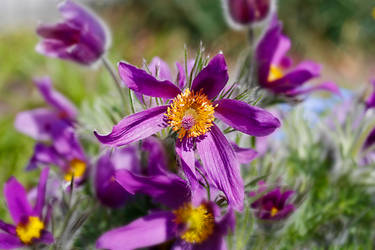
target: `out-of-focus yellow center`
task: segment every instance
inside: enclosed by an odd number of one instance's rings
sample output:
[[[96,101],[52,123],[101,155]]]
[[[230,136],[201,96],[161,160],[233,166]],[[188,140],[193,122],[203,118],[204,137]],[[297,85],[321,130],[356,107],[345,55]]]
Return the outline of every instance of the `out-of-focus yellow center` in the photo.
[[[375,6],[372,10],[372,16],[375,20]]]
[[[26,223],[22,223],[22,222],[17,225],[16,230],[17,235],[21,241],[25,244],[31,244],[33,239],[39,239],[41,236],[41,232],[44,228],[44,224],[39,218],[34,216],[30,216],[29,218],[28,216],[28,221]]]
[[[70,166],[64,177],[65,180],[69,182],[72,180],[73,176],[75,177],[73,178],[79,178],[83,176],[86,170],[86,164],[84,161],[77,159],[72,159],[74,160],[70,161]]]
[[[174,98],[172,104],[168,107],[166,115],[168,122],[170,126],[173,130],[178,132],[178,137],[181,141],[186,135],[188,138],[193,137],[197,137],[203,135],[208,132],[213,125],[214,117],[214,107],[211,102],[207,97],[207,96],[200,91],[195,93],[187,88],[185,91]]]
[[[272,207],[271,212],[271,217],[273,217],[277,214],[279,210],[275,207]]]
[[[191,204],[187,203],[172,212],[176,215],[175,222],[177,224],[182,224],[187,228],[182,235],[181,238],[187,242],[192,243],[201,243],[207,239],[213,232],[214,228],[214,217],[212,213],[208,210],[207,206],[203,204],[197,207],[193,207]]]
[[[272,66],[271,64],[269,73],[268,78],[268,82],[271,82],[279,79],[283,77],[284,75],[284,74],[281,68],[277,66],[273,65]]]

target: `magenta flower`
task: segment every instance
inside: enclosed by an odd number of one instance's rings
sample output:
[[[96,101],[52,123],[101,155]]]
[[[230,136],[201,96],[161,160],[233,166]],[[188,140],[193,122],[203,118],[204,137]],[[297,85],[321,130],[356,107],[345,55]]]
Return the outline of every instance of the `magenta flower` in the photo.
[[[273,0],[223,0],[223,3],[229,23],[233,25],[236,29],[244,26],[248,26],[255,23],[265,20],[270,13],[275,1]]]
[[[93,64],[95,62],[103,55],[108,48],[110,38],[107,29],[100,19],[96,15],[86,8],[70,0],[66,0],[59,5],[59,10],[64,20],[56,24],[50,25],[42,24],[38,26],[37,33],[42,39],[36,47],[37,52],[50,57],[54,57],[75,62],[80,64],[87,65]]]
[[[114,229],[103,234],[97,241],[96,247],[101,248],[115,250],[121,250],[141,248],[156,245],[167,241],[174,240],[173,249],[226,249],[224,236],[228,233],[229,228],[233,229],[235,221],[233,210],[229,209],[225,215],[221,216],[219,207],[215,203],[205,201],[204,196],[204,190],[194,191],[194,197],[186,181],[175,175],[161,175],[146,177],[136,175],[127,170],[121,170],[116,173],[116,179],[129,193],[145,193],[151,196],[155,200],[164,204],[172,210],[166,211],[155,211],[148,215],[138,219],[125,226]]]
[[[305,88],[301,88],[306,82],[319,76],[321,71],[321,65],[318,64],[312,61],[303,61],[293,68],[291,58],[285,55],[291,47],[291,43],[290,39],[281,33],[282,26],[275,15],[274,16],[267,31],[256,47],[256,60],[258,64],[258,79],[260,86],[276,94],[281,94],[292,97],[309,93],[318,90],[326,90],[338,94],[339,90],[335,83],[327,82],[316,86]]]
[[[155,107],[126,117],[112,128],[112,132],[107,135],[101,135],[95,134],[101,143],[113,146],[120,146],[144,139],[168,127],[177,133],[176,151],[181,159],[182,168],[189,179],[196,177],[194,149],[196,148],[208,177],[219,189],[225,193],[230,205],[237,209],[241,209],[243,205],[244,189],[239,167],[239,162],[231,145],[214,121],[215,117],[232,127],[244,133],[255,136],[264,136],[271,133],[280,126],[280,121],[267,111],[238,100],[226,99],[214,100],[223,89],[228,80],[227,66],[223,55],[218,53],[195,78],[190,89],[182,90],[169,80],[159,80],[144,71],[124,62],[119,62],[119,73],[124,83],[131,89],[144,95],[168,99],[172,99],[169,104]]]
[[[254,209],[256,217],[263,220],[281,220],[286,218],[295,210],[295,206],[291,203],[288,202],[288,200],[295,192],[292,190],[288,190],[282,191],[280,187],[277,187],[271,191],[270,191],[265,194],[260,198],[252,203],[251,202],[251,207]],[[267,188],[264,182],[260,182],[258,191],[255,193],[250,193],[250,196],[254,196],[257,194],[264,192]]]
[[[26,192],[23,186],[12,176],[6,183],[4,189],[4,195],[9,211],[14,223],[14,225],[6,223],[0,219],[0,228],[4,233],[0,233],[0,249],[11,249],[24,247],[39,243],[50,244],[54,241],[52,234],[46,230],[49,218],[47,216],[43,217],[43,210],[45,203],[46,185],[48,177],[49,169],[47,168],[42,170],[37,191],[37,198],[33,207],[28,201]]]
[[[366,101],[366,109],[374,108],[375,106],[375,78],[371,79],[370,80],[370,81],[373,87],[373,91],[369,97]]]

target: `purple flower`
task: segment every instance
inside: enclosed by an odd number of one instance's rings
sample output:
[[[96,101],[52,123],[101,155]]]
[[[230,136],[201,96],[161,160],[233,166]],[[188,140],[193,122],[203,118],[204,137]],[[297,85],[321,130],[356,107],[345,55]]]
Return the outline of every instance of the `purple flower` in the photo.
[[[280,126],[280,121],[267,111],[238,100],[227,99],[213,100],[220,94],[228,80],[227,66],[223,55],[218,53],[195,78],[190,89],[181,90],[169,80],[159,80],[144,71],[124,62],[119,62],[119,73],[124,83],[131,89],[144,95],[168,99],[172,99],[168,105],[157,106],[144,111],[133,114],[125,118],[114,126],[110,134],[104,135],[95,134],[101,143],[113,146],[120,146],[144,139],[168,127],[177,133],[176,151],[181,160],[181,165],[186,175],[192,177],[196,176],[194,151],[195,145],[207,175],[218,188],[225,193],[230,205],[237,209],[242,209],[244,192],[243,182],[240,174],[239,163],[232,146],[214,122],[215,117],[232,127],[244,133],[255,136],[264,136],[271,133]]]
[[[246,26],[265,20],[269,15],[272,11],[270,10],[274,7],[275,1],[273,0],[223,0],[223,6],[226,12],[227,18],[230,24],[235,28],[240,28]]]
[[[370,81],[372,85],[374,90],[373,91],[369,97],[366,101],[366,109],[374,108],[375,106],[375,78],[371,79]]]
[[[63,128],[72,126],[76,119],[77,111],[74,105],[65,97],[60,93],[53,89],[52,83],[49,77],[35,78],[34,81],[46,103],[50,105],[50,108],[40,108],[28,111],[25,111],[18,114],[15,121],[15,126],[17,130],[37,140],[51,140],[52,132],[58,128]]]
[[[319,76],[321,71],[321,65],[318,64],[312,61],[303,61],[293,68],[291,58],[285,55],[291,47],[291,43],[290,39],[281,33],[282,26],[275,15],[274,16],[267,31],[256,47],[256,53],[255,57],[258,64],[258,79],[259,83],[262,87],[267,89],[275,94],[281,94],[292,97],[309,93],[318,90],[324,90],[339,94],[339,90],[335,83],[327,82],[316,86],[305,88],[301,88],[306,82]]]
[[[27,195],[23,186],[12,176],[5,184],[4,191],[4,195],[9,211],[15,225],[12,225],[0,220],[0,229],[5,233],[0,233],[0,249],[11,249],[24,247],[39,243],[50,244],[54,241],[52,234],[46,230],[48,222],[48,216],[43,217],[43,210],[45,203],[46,185],[48,177],[49,168],[42,169],[37,191],[37,198],[34,206],[32,206],[27,199]]]
[[[113,152],[108,152],[101,156],[98,161],[96,165],[95,182],[95,186],[96,194],[100,202],[105,205],[114,208],[122,206],[132,195],[130,193],[123,189],[121,185],[116,182],[115,178],[115,174],[116,170],[122,169],[126,169],[130,170],[135,173],[138,173],[140,170],[140,162],[138,158],[136,148],[134,147],[128,147],[117,150]]]
[[[252,203],[251,202],[251,206],[255,211],[255,216],[260,219],[265,220],[281,220],[286,218],[295,210],[295,206],[291,203],[288,202],[288,200],[295,192],[292,190],[288,190],[282,191],[280,187],[277,187],[271,191],[266,193],[260,198]],[[257,194],[264,192],[267,188],[264,182],[260,182],[258,191],[255,193],[250,193],[250,196],[254,196]]]
[[[175,175],[161,175],[146,177],[136,175],[127,170],[121,170],[116,173],[116,181],[131,193],[146,193],[158,201],[163,203],[172,210],[166,211],[157,211],[136,220],[125,226],[114,229],[103,234],[97,241],[96,247],[114,250],[119,249],[123,250],[147,247],[159,244],[170,240],[174,240],[173,249],[226,249],[224,237],[228,232],[229,228],[233,229],[235,223],[234,212],[230,208],[225,215],[221,216],[219,208],[215,203],[204,200],[204,192],[195,191],[193,196],[185,180]]]
[[[97,61],[105,52],[109,48],[110,38],[107,29],[100,19],[96,15],[86,8],[70,0],[66,0],[59,5],[59,10],[64,20],[56,24],[49,25],[43,24],[39,25],[37,29],[37,33],[42,39],[36,47],[37,52],[50,57],[56,57],[61,59],[73,61],[80,64],[89,65]]]

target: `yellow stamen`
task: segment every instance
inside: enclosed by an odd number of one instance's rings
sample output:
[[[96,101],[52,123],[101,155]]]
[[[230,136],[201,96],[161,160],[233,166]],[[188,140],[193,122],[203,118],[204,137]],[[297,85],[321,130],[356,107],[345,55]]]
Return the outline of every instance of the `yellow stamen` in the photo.
[[[283,77],[284,75],[284,74],[281,68],[277,66],[273,65],[272,66],[271,64],[270,69],[268,77],[268,82],[271,82],[279,79]]]
[[[39,239],[41,236],[41,232],[44,228],[44,224],[39,218],[34,216],[30,216],[29,218],[28,216],[28,221],[26,223],[22,223],[22,222],[17,225],[16,230],[17,235],[21,241],[25,244],[31,244],[33,239]]]
[[[271,212],[271,217],[273,217],[277,214],[279,210],[275,207],[272,207]]]
[[[181,238],[187,242],[192,243],[201,243],[207,239],[213,232],[214,228],[214,217],[212,213],[208,210],[207,206],[203,204],[197,207],[193,207],[191,204],[187,203],[182,206],[176,210],[173,211],[176,217],[175,219],[175,223],[184,225],[186,228],[185,232],[182,234]]]
[[[207,97],[207,96],[200,91],[195,93],[187,88],[183,93],[179,94],[173,101],[171,105],[168,107],[166,115],[168,122],[170,126],[173,130],[178,132],[178,137],[181,141],[183,137],[187,136],[188,138],[193,137],[197,137],[203,135],[208,132],[213,125],[214,117],[214,107],[211,102]]]
[[[65,180],[69,182],[72,180],[74,174],[74,178],[79,178],[83,176],[86,170],[86,163],[83,161],[78,159],[74,159],[70,162],[70,166],[64,177]]]

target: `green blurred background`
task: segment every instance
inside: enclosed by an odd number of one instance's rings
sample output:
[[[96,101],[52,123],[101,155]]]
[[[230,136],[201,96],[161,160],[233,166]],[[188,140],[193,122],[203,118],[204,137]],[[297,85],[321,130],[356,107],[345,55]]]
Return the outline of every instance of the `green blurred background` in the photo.
[[[171,64],[177,60],[183,60],[184,44],[193,53],[201,41],[211,55],[221,50],[226,55],[230,70],[234,71],[237,59],[246,47],[246,33],[232,30],[227,26],[222,13],[220,0],[124,0],[106,4],[93,2],[92,6],[108,25],[112,31],[112,46],[109,51],[109,57],[113,63],[123,59],[137,65],[141,65],[143,57],[148,61],[154,56],[159,56]],[[44,57],[33,50],[38,40],[33,27],[20,25],[16,28],[0,30],[0,187],[13,174],[29,187],[37,182],[38,172],[26,173],[22,170],[32,153],[34,141],[16,131],[13,127],[14,118],[17,112],[45,105],[31,81],[34,76],[47,75],[51,76],[57,88],[73,101],[79,107],[84,100],[92,100],[95,96],[103,94],[109,91],[107,82],[111,80],[106,72],[100,65],[94,69],[83,68],[72,63]],[[284,31],[293,41],[292,53],[297,59],[308,58],[321,62],[324,66],[324,79],[333,80],[344,87],[356,89],[367,83],[371,74],[375,77],[375,20],[372,14],[375,4],[373,0],[281,0],[278,4],[279,16],[284,24]],[[0,205],[0,219],[5,216],[4,206]]]

